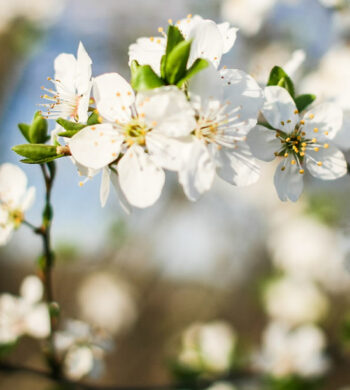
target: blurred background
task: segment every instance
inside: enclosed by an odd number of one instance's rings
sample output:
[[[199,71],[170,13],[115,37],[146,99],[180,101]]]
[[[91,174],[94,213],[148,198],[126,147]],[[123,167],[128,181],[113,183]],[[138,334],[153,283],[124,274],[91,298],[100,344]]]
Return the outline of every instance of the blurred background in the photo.
[[[344,390],[350,388],[350,300],[350,177],[327,183],[306,176],[306,190],[298,204],[279,202],[273,186],[274,165],[262,163],[263,175],[258,183],[248,188],[233,188],[218,178],[212,191],[193,204],[186,199],[174,176],[170,175],[160,201],[153,207],[125,215],[112,195],[105,209],[100,208],[98,176],[79,188],[79,178],[68,158],[59,161],[53,197],[55,212],[53,232],[57,259],[54,277],[54,293],[62,309],[61,336],[75,335],[78,344],[89,343],[95,362],[84,367],[84,354],[67,348],[66,370],[70,377],[103,384],[130,385],[155,385],[196,378],[222,378],[215,386],[219,390],[234,389],[232,382],[225,379],[235,372],[248,372],[248,378],[233,384],[238,389],[313,389]],[[342,106],[345,116],[344,127],[336,141],[345,153],[350,149],[350,2],[346,0],[179,0],[171,2],[156,0],[0,0],[0,162],[18,162],[18,157],[9,148],[22,142],[17,122],[30,122],[40,100],[40,88],[53,73],[53,61],[60,52],[76,53],[79,41],[83,42],[93,61],[93,75],[115,70],[128,78],[128,46],[141,36],[154,36],[159,26],[166,27],[168,18],[175,20],[197,13],[216,22],[227,21],[240,29],[234,49],[223,59],[222,65],[247,71],[264,87],[272,66],[281,65],[292,76],[300,93],[315,93],[319,101],[334,101]],[[40,253],[42,242],[23,226],[8,246],[0,249],[0,291],[18,295],[22,278],[35,272],[35,262]],[[55,390],[50,381],[29,375],[0,373],[0,389]],[[40,368],[44,366],[36,340],[24,338],[6,360]],[[44,193],[40,170],[34,166],[22,166],[37,191],[37,200],[27,217],[33,223],[39,225]]]

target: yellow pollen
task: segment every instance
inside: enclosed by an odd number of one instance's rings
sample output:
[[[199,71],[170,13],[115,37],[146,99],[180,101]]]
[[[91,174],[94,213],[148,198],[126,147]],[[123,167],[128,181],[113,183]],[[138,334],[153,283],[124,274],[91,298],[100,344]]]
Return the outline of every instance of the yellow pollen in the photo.
[[[317,163],[318,166],[322,166],[322,162],[320,161],[318,162]]]
[[[327,135],[330,133],[327,131],[325,131],[324,134]]]
[[[124,106],[122,106],[122,110],[125,111],[126,109],[126,107]]]
[[[285,122],[284,124],[284,121],[279,122],[282,123],[280,124],[284,126]]]
[[[288,138],[290,137],[286,138],[286,142],[290,142],[290,138]]]
[[[300,152],[300,156],[302,157],[306,154],[304,152]]]
[[[94,127],[93,125],[91,128],[92,131],[95,131],[96,129],[95,125]]]
[[[304,174],[305,170],[304,172],[304,169],[300,169],[299,172],[300,174]]]
[[[114,157],[117,157],[117,153],[113,152],[115,153],[112,153],[113,158]]]
[[[314,117],[314,114],[310,114],[309,117],[311,119],[315,118]]]
[[[121,95],[120,92],[117,92],[116,95],[118,97],[122,96]]]
[[[291,162],[291,165],[295,165],[296,163],[295,159],[294,161],[293,159]]]
[[[316,146],[314,149],[315,152],[318,152],[319,150],[318,146],[317,148]]]
[[[188,19],[192,18],[192,14],[188,14],[187,17]]]
[[[302,119],[300,122],[301,125],[304,125],[305,123],[304,119],[303,121]]]
[[[281,167],[281,171],[283,171],[287,168],[284,166],[283,166]]]
[[[81,187],[85,184],[82,182],[83,181],[79,182],[79,186]]]
[[[159,27],[158,30],[158,32],[162,33],[164,30],[162,27]]]
[[[329,144],[324,144],[324,148],[327,149],[329,146]]]
[[[300,111],[296,110],[295,109],[294,114],[298,114],[299,112]]]
[[[301,144],[303,148],[307,146],[308,145],[304,142]]]
[[[150,37],[150,41],[153,42],[154,41],[154,37]]]
[[[317,141],[316,137],[315,139],[314,137],[311,141],[312,143],[316,143]]]
[[[161,43],[161,40],[159,39],[157,39],[156,43],[159,44]]]
[[[284,156],[286,159],[288,157],[288,153],[285,153]]]
[[[301,141],[299,140],[301,140],[301,136],[297,136],[297,140]]]
[[[139,114],[140,117],[143,118],[145,117],[145,113],[143,113]]]
[[[168,19],[168,22],[169,24],[173,24],[173,20],[172,19]]]
[[[132,94],[130,91],[126,94],[129,96],[133,95]]]
[[[314,130],[312,130],[316,133],[320,132],[319,131],[319,129],[318,128],[314,128]]]

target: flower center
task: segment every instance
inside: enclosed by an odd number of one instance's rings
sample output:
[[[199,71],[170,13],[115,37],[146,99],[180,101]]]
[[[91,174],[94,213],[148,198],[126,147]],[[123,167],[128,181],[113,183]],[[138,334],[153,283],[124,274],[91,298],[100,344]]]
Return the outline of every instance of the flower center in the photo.
[[[130,146],[136,143],[137,144],[141,146],[145,146],[146,136],[147,132],[151,129],[144,123],[137,118],[133,119],[127,123],[124,127],[124,132],[125,140],[128,146]]]

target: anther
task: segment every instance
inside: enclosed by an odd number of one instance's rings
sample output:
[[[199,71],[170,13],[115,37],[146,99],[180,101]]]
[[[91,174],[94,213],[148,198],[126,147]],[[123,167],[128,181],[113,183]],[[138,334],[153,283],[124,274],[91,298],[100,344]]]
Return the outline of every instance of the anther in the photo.
[[[329,148],[329,144],[324,144],[324,148],[326,149]]]
[[[320,132],[319,131],[319,129],[318,128],[314,128],[314,130],[312,130],[316,133]]]
[[[322,166],[322,162],[320,161],[318,161],[317,164],[318,166]]]
[[[304,169],[300,169],[299,172],[300,174],[304,174],[305,170],[304,172]]]

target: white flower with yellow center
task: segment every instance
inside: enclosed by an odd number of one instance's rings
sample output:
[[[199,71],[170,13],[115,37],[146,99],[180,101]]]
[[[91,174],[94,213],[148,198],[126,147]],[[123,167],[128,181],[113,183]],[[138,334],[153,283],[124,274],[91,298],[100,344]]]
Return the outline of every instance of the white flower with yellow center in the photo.
[[[258,112],[263,103],[263,92],[252,77],[239,70],[229,69],[224,69],[219,72],[212,65],[193,77],[189,84],[188,91],[191,103],[196,112],[197,121],[192,140],[185,149],[187,153],[182,168],[179,172],[179,179],[188,198],[194,201],[203,193],[211,188],[216,172],[222,178],[233,185],[242,186],[252,184],[259,178],[260,170],[245,141],[249,130],[256,125]]]
[[[20,296],[14,296],[7,293],[0,295],[0,344],[7,344],[15,342],[18,338],[24,335],[28,335],[35,338],[47,338],[50,332],[50,322],[49,311],[47,305],[41,302],[43,295],[43,286],[41,282],[37,277],[32,275],[25,278],[21,285],[20,292]]]
[[[27,190],[27,178],[24,172],[17,166],[9,163],[5,163],[0,166],[0,245],[5,245],[10,239],[14,229],[18,228],[24,220],[24,214],[33,204],[35,197],[35,188],[31,187]]]
[[[186,142],[186,138],[196,126],[194,112],[187,100],[185,94],[176,87],[164,87],[140,93],[135,97],[132,87],[118,73],[109,73],[97,77],[94,81],[94,94],[97,108],[101,116],[107,122],[84,128],[70,140],[69,144],[72,155],[78,163],[88,168],[97,169],[112,167],[112,172],[104,170],[104,179],[101,191],[103,201],[107,198],[109,190],[109,174],[113,175],[112,180],[115,184],[117,172],[119,178],[118,182],[123,193],[130,204],[141,208],[150,206],[159,198],[164,184],[165,176],[163,169],[167,169],[176,171],[180,168],[182,159],[182,147]]]
[[[55,90],[42,87],[42,89],[48,93],[41,96],[41,97],[50,101],[50,103],[40,105],[47,110],[48,118],[56,119],[60,117],[82,122],[86,122],[88,115],[88,111],[90,98],[90,94],[92,86],[91,73],[92,75],[91,66],[92,62],[82,43],[80,41],[76,58],[71,54],[62,53],[56,58],[54,63],[55,75],[54,79],[48,78],[55,86]]]
[[[190,14],[184,19],[180,20],[175,24],[179,29],[186,40],[192,40],[190,56],[188,62],[189,68],[197,58],[202,58],[210,60],[217,68],[221,60],[221,57],[231,49],[235,42],[238,29],[230,27],[229,23],[216,24],[213,20],[205,19],[198,15],[193,16]],[[150,65],[159,76],[161,59],[165,52],[167,42],[166,35],[161,27],[158,30],[163,36],[145,38],[139,38],[136,43],[132,44],[129,49],[129,63],[135,60],[142,65]],[[171,19],[168,23],[172,23]]]
[[[248,142],[254,155],[261,160],[270,161],[277,157],[282,159],[275,173],[274,182],[279,198],[283,201],[289,200],[296,201],[301,195],[303,188],[303,175],[305,166],[312,176],[325,180],[331,180],[339,178],[345,175],[347,171],[347,165],[343,154],[331,141],[341,128],[343,117],[341,109],[335,105],[327,103],[317,106],[300,117],[294,101],[286,90],[277,86],[265,87],[265,103],[261,111],[271,129],[258,125],[248,134]]]

